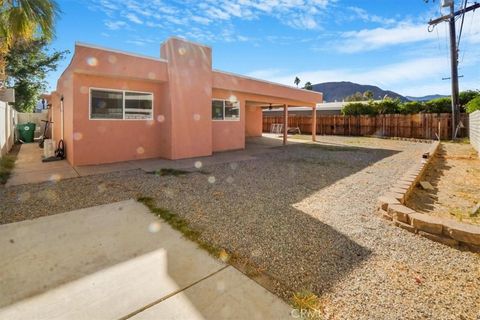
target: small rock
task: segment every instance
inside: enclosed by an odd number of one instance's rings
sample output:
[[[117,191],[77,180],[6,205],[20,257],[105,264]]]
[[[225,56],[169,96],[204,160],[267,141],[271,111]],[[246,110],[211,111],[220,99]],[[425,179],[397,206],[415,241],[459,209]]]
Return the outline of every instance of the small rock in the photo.
[[[424,190],[434,190],[434,187],[427,181],[421,181],[419,182],[421,186]]]
[[[470,215],[471,217],[476,216],[480,214],[480,202],[475,206],[474,206],[470,213]]]

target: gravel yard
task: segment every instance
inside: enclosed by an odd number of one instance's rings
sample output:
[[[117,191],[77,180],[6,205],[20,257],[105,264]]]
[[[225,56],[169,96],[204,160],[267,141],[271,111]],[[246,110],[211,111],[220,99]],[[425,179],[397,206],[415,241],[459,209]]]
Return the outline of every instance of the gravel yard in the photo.
[[[428,144],[369,138],[345,137],[321,137],[322,145],[298,144],[258,154],[254,160],[203,167],[201,172],[178,176],[157,176],[138,170],[84,177],[34,185],[0,188],[1,224],[142,196],[154,197],[159,207],[164,207],[188,220],[194,228],[202,231],[202,239],[234,253],[255,265],[258,273],[251,276],[288,302],[295,291],[309,290],[319,295],[326,309],[327,318],[336,319],[477,319],[480,315],[480,255],[468,252],[462,252],[418,236],[388,224],[373,213],[377,197],[390,187],[428,148]]]

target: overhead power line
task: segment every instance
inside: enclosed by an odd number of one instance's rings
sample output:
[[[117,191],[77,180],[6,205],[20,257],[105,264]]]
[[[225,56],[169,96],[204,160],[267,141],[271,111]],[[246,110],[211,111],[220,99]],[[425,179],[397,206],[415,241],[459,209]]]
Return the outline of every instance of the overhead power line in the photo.
[[[467,7],[467,0],[463,0],[465,1],[462,9],[455,11],[454,0],[442,0],[442,6],[448,6],[450,9],[450,13],[429,21],[429,26],[428,30],[432,31],[437,24],[444,22],[448,22],[449,27],[450,49],[451,80],[451,86],[452,94],[451,98],[452,102],[452,135],[453,139],[456,139],[456,134],[459,123],[460,112],[459,111],[459,99],[458,66],[458,45],[460,42],[463,27],[464,15],[468,12],[480,8],[480,3],[475,2],[475,3]],[[457,43],[456,28],[455,21],[462,14],[462,19],[461,26],[458,38],[458,44]]]

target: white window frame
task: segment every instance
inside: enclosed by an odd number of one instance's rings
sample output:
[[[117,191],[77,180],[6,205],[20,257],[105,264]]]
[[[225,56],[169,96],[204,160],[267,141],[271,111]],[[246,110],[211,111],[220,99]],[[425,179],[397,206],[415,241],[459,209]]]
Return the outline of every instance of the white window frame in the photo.
[[[239,100],[232,101],[228,99],[214,98],[212,98],[212,102],[215,101],[222,101],[223,103],[223,119],[213,119],[212,117],[212,121],[219,122],[224,122],[229,121],[236,122],[240,121],[241,115],[241,104]],[[236,103],[238,103],[238,118],[234,119],[230,118],[229,119],[225,119],[225,103],[226,101]],[[210,109],[213,107],[211,106],[210,106]],[[211,112],[212,110],[209,111]]]
[[[132,90],[123,90],[107,88],[89,87],[89,120],[98,121],[96,120],[103,121],[150,121],[154,119],[154,96],[153,92],[147,92]],[[92,97],[92,90],[104,91],[117,92],[122,92],[122,112],[123,114],[122,119],[108,118],[92,118],[92,111],[91,107]],[[151,117],[142,119],[125,119],[125,102],[126,92],[132,93],[136,93],[149,94],[152,96],[152,108]]]

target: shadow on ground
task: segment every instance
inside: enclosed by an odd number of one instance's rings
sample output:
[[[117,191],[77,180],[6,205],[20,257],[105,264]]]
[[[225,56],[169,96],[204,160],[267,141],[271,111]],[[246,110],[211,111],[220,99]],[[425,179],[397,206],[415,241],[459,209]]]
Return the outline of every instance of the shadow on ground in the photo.
[[[426,170],[423,180],[429,182],[433,186],[433,190],[428,190],[424,189],[419,185],[417,185],[408,200],[408,206],[416,210],[424,212],[432,212],[434,209],[434,203],[438,201],[438,184],[444,174],[444,172],[450,169],[445,158],[447,154],[444,146],[440,143],[439,149],[433,160]]]
[[[79,208],[144,196],[154,197],[158,206],[169,209],[187,220],[193,228],[202,232],[202,239],[235,254],[240,262],[253,267],[248,269],[249,275],[287,301],[295,291],[309,290],[319,294],[328,289],[338,280],[368,257],[372,253],[336,230],[305,213],[294,208],[295,204],[324,188],[360,171],[385,158],[395,155],[399,151],[344,146],[296,144],[281,148],[267,144],[271,151],[255,153],[256,160],[226,163],[204,168],[210,172],[210,176],[196,173],[178,177],[161,177],[147,174],[138,170],[85,177],[35,185],[14,187],[0,190],[1,204],[1,223],[5,223],[68,211]],[[77,270],[67,281],[72,280],[144,254],[153,248],[140,246],[137,252],[123,252],[117,257],[108,257],[109,253],[105,251],[106,259],[93,265],[77,266]],[[49,290],[61,284],[64,279],[51,283],[47,281],[41,290]],[[81,253],[71,249],[68,253],[74,259],[82,260]],[[25,283],[31,280],[27,273],[18,279]],[[47,269],[44,275],[47,280],[51,273]],[[57,250],[62,251],[61,238]],[[82,239],[79,234],[78,243],[81,247]],[[122,249],[119,241],[117,249]],[[37,259],[46,259],[49,255]],[[13,283],[16,287],[22,283]],[[345,192],[349,192],[347,185]]]

